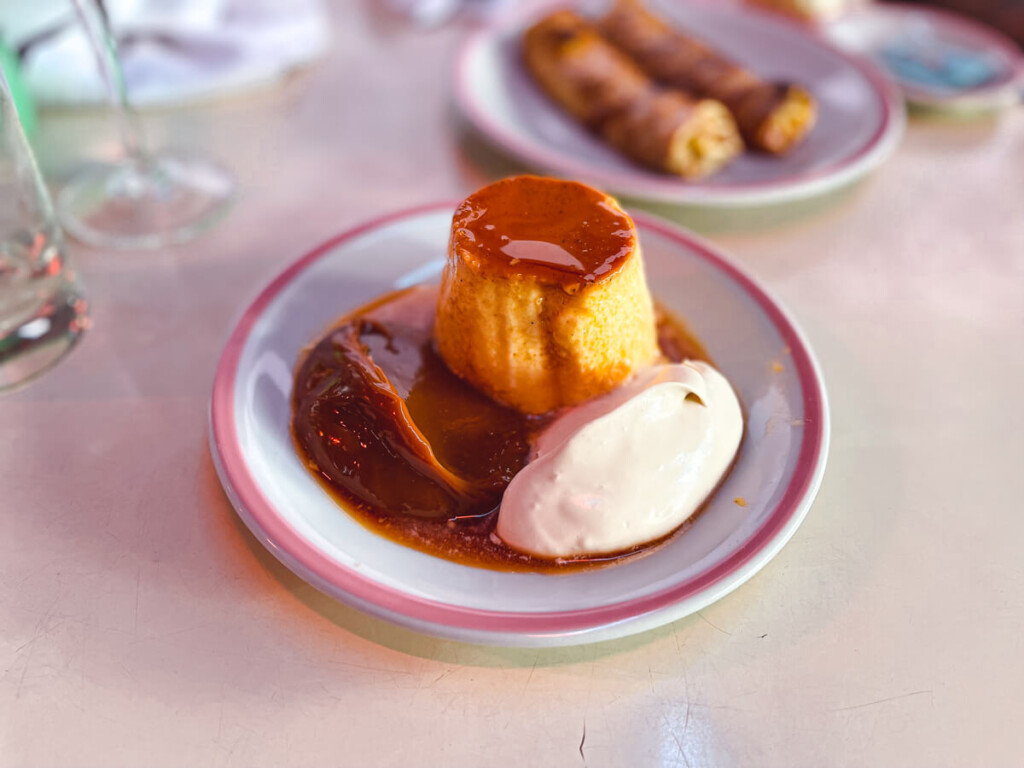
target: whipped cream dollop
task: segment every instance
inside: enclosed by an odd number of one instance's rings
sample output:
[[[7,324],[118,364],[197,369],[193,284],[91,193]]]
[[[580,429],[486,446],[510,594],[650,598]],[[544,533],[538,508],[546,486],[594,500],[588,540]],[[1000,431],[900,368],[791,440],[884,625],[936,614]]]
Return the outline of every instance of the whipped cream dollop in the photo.
[[[532,459],[513,479],[504,494],[495,531],[511,548],[543,558],[562,558],[618,552],[661,538],[680,526],[702,505],[731,465],[743,435],[743,420],[740,404],[728,381],[710,365],[698,360],[649,368],[620,388],[560,415],[538,438]]]

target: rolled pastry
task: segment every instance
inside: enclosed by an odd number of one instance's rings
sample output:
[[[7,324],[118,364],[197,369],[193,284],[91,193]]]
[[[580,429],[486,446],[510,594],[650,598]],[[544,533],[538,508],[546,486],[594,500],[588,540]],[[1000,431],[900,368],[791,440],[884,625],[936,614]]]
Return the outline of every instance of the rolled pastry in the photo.
[[[626,156],[649,167],[689,178],[697,178],[714,172],[735,157],[743,148],[734,120],[722,104],[712,99],[693,99],[678,91],[657,86],[636,64],[602,37],[591,23],[571,11],[557,11],[539,21],[526,32],[523,41],[523,55],[527,68],[547,94],[574,117]]]
[[[744,139],[749,145],[773,154],[782,154],[800,142],[812,128],[816,118],[816,102],[804,88],[796,84],[765,81],[717,52],[705,44],[677,30],[647,10],[639,0],[616,0],[611,10],[596,22],[601,34],[637,63],[648,76],[661,83],[690,93],[697,97],[715,99],[726,105],[735,120]]]

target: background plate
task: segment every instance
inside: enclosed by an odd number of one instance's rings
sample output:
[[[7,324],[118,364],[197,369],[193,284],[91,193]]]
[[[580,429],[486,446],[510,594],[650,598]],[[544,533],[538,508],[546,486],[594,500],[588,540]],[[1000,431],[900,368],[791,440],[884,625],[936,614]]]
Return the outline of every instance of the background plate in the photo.
[[[819,103],[818,124],[804,142],[782,158],[748,151],[710,178],[690,182],[638,167],[580,126],[538,90],[519,60],[520,33],[540,15],[535,9],[530,15],[514,14],[479,31],[464,44],[456,69],[456,100],[473,125],[496,144],[536,168],[582,180],[638,198],[721,207],[787,202],[831,191],[862,176],[877,165],[895,148],[903,131],[905,119],[902,99],[893,84],[868,62],[842,52],[794,24],[759,11],[723,8],[700,3],[651,2],[650,7],[683,29],[692,32],[767,79],[793,80],[807,86]]]

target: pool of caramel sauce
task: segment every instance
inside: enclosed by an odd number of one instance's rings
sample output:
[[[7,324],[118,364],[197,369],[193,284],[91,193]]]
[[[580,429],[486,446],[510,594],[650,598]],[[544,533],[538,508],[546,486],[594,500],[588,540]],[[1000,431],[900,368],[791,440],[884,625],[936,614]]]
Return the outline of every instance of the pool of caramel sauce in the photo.
[[[327,492],[362,525],[401,544],[463,564],[500,570],[547,571],[598,566],[649,551],[688,528],[697,515],[664,539],[613,555],[549,561],[512,551],[493,535],[502,491],[529,458],[531,442],[555,414],[528,416],[494,402],[450,372],[433,347],[432,327],[437,288],[421,286],[388,295],[343,317],[326,335],[308,349],[297,370],[293,400],[292,433],[300,456]],[[658,338],[663,355],[669,360],[708,359],[707,352],[681,321],[659,307],[657,314]]]

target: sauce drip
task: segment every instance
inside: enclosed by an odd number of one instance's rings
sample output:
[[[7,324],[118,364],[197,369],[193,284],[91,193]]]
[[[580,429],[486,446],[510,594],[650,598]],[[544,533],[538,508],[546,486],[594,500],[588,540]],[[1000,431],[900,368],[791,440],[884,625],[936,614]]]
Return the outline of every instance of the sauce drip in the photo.
[[[312,347],[297,371],[293,400],[293,434],[302,457],[327,490],[364,525],[407,546],[462,563],[506,570],[551,570],[615,560],[630,553],[558,564],[514,552],[492,536],[503,490],[528,459],[531,439],[544,427],[549,417],[528,416],[496,403],[451,373],[434,350],[432,340],[432,318],[437,299],[436,288],[418,287],[386,297],[350,315]],[[674,362],[687,358],[707,359],[706,353],[678,322],[659,312],[659,342],[666,357]]]
[[[323,478],[363,504],[387,515],[398,514],[445,520],[485,514],[498,505],[503,489],[525,462],[529,451],[529,420],[514,411],[496,403],[452,374],[433,349],[430,329],[396,322],[384,323],[361,316],[337,328],[314,347],[299,370],[295,398],[295,433],[312,466]]]
[[[455,211],[452,231],[453,245],[462,257],[487,263],[487,268],[502,274],[530,275],[549,282],[565,283],[568,278],[582,284],[594,283],[613,273],[637,245],[631,220],[614,202],[598,191],[576,182],[528,176],[497,181],[469,196]]]

